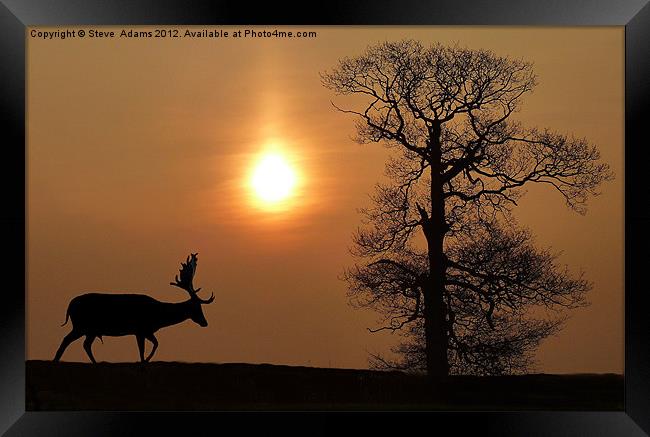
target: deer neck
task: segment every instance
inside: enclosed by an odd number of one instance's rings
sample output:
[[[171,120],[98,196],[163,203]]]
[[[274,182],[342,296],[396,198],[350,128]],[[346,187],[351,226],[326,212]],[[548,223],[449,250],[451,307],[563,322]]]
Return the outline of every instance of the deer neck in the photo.
[[[192,302],[190,300],[178,303],[163,303],[159,321],[160,325],[160,328],[177,324],[183,322],[191,317],[191,308]]]

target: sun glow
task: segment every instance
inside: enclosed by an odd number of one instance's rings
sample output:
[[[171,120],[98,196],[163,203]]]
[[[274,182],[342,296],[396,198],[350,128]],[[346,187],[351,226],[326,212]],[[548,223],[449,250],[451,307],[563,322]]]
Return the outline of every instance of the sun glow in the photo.
[[[296,185],[297,179],[296,173],[282,154],[270,152],[262,155],[256,164],[250,181],[252,189],[259,201],[268,206],[277,204],[289,198],[293,193]]]

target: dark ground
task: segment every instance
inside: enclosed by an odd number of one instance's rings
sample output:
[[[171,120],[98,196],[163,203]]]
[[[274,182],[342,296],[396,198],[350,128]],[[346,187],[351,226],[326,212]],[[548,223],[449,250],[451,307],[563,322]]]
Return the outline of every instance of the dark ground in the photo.
[[[277,365],[185,363],[172,362],[132,363],[103,363],[95,364],[41,361],[26,361],[26,409],[30,411],[51,410],[330,410],[607,410],[623,410],[624,387],[622,376],[610,374],[505,376],[501,377],[453,377],[435,389],[428,385],[424,377],[397,372],[281,366]]]

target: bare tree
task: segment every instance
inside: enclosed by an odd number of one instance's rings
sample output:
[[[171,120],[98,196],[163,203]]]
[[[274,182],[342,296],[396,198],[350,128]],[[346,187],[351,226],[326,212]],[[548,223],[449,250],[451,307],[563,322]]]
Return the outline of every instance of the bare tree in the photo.
[[[537,82],[530,62],[498,56],[490,51],[435,45],[427,47],[416,41],[408,40],[373,45],[358,57],[342,59],[332,71],[322,74],[323,85],[341,95],[365,96],[363,107],[337,110],[357,116],[357,141],[363,143],[380,142],[399,151],[387,163],[386,171],[392,183],[376,186],[372,207],[363,210],[367,225],[355,233],[353,253],[367,262],[347,273],[355,303],[373,307],[390,316],[387,328],[405,330],[422,325],[427,372],[433,376],[446,376],[451,366],[471,366],[482,346],[468,347],[472,333],[482,332],[479,341],[487,341],[495,351],[507,325],[531,346],[559,328],[559,322],[520,323],[523,308],[536,303],[549,307],[572,307],[583,303],[583,296],[589,286],[582,278],[572,279],[567,271],[558,271],[550,253],[533,250],[528,233],[521,231],[507,232],[506,227],[514,226],[511,211],[528,183],[546,184],[556,190],[572,210],[585,214],[587,197],[598,194],[596,187],[613,176],[607,165],[601,162],[598,149],[584,140],[538,128],[528,128],[513,119],[525,94],[533,90]],[[508,282],[514,270],[525,274],[512,251],[516,248],[531,257],[526,268],[553,268],[539,276]],[[364,274],[377,276],[376,280],[398,281],[403,288],[399,295],[380,292],[382,285],[364,284]],[[407,304],[400,308],[412,310],[394,319],[398,299]],[[485,276],[485,271],[503,273],[497,280]],[[474,325],[463,326],[462,318],[473,320]],[[505,248],[503,253],[494,253],[499,242]],[[498,254],[509,263],[501,266]],[[402,279],[392,276],[400,271]]]

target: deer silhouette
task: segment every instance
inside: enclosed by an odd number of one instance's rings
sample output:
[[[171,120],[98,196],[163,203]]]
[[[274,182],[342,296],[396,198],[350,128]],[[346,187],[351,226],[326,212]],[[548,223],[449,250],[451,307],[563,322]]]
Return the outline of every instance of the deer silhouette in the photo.
[[[116,336],[135,335],[137,342],[141,362],[149,362],[158,347],[158,342],[154,334],[161,328],[177,324],[190,319],[202,327],[206,327],[208,323],[202,311],[202,305],[211,303],[214,299],[214,294],[208,299],[201,299],[197,294],[202,288],[194,289],[193,280],[196,270],[198,253],[192,253],[181,266],[180,273],[170,285],[178,287],[186,291],[190,296],[189,300],[178,303],[161,302],[149,296],[140,294],[112,294],[90,293],[77,296],[70,301],[63,326],[71,319],[72,331],[65,336],[55,356],[53,361],[59,361],[65,350],[73,342],[85,335],[83,347],[92,362],[96,363],[91,347],[94,340],[103,336]],[[146,339],[152,343],[153,347],[146,359],[144,356]]]

